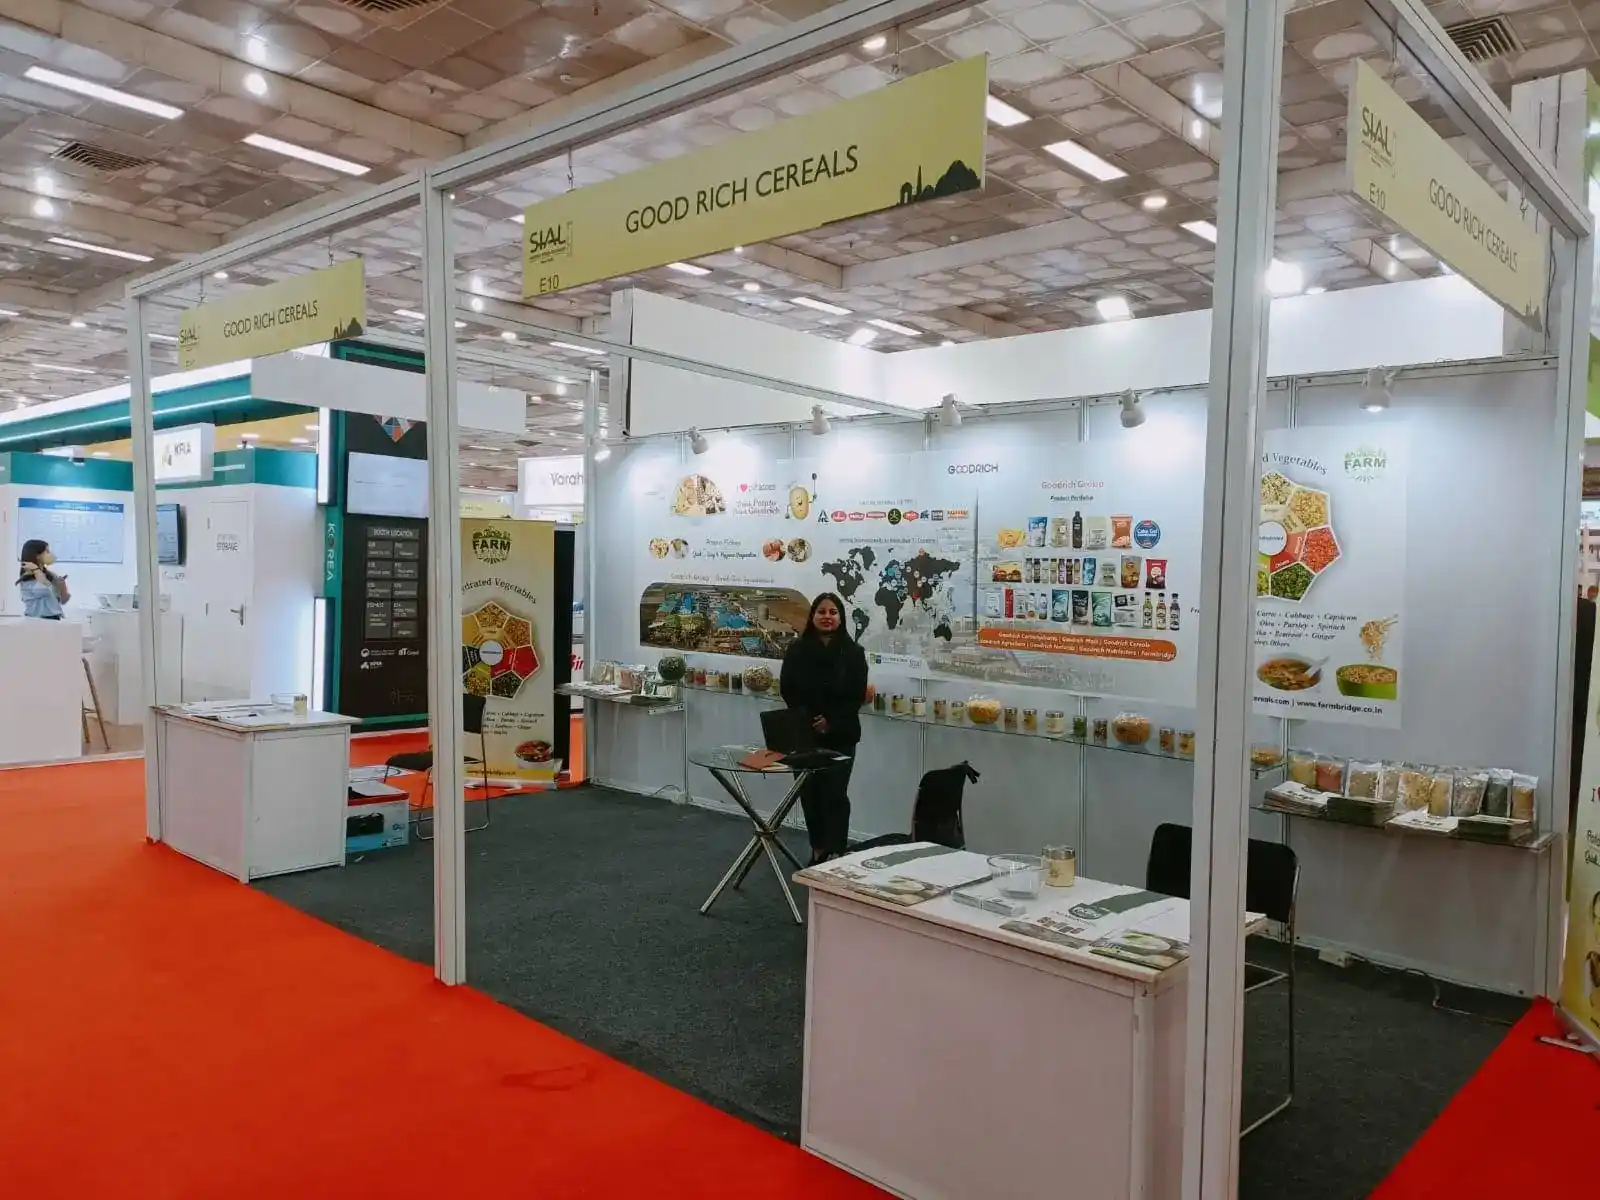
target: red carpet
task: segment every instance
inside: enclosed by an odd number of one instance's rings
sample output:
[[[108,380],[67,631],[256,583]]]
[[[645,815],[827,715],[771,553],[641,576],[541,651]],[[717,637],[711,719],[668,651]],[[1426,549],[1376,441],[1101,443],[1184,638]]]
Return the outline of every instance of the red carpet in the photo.
[[[789,1146],[464,989],[445,989],[422,968],[360,942],[143,839],[142,762],[128,761],[0,773],[0,1196],[19,1200],[372,1198],[507,1196],[554,1200],[633,1197],[869,1200],[882,1194]]]
[[[1487,1197],[1542,1198],[1595,1196],[1594,1147],[1600,1147],[1600,1064],[1592,1058],[1537,1042],[1540,1035],[1560,1036],[1564,1030],[1547,1002],[1540,1001],[1511,1031],[1506,1039],[1373,1195],[1373,1200],[1436,1200]]]

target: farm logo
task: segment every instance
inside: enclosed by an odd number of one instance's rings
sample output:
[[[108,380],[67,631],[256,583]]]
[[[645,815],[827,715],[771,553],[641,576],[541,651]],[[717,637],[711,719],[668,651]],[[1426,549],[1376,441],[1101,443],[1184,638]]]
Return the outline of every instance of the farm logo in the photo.
[[[1387,467],[1387,455],[1383,449],[1361,446],[1344,454],[1344,470],[1347,477],[1360,482],[1370,482],[1383,477]]]

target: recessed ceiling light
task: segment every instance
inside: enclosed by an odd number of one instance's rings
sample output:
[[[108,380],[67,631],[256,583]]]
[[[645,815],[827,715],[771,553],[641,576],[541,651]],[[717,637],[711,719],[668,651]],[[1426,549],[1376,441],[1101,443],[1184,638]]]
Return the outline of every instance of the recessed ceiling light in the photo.
[[[877,335],[876,329],[861,327],[856,330],[846,339],[848,344],[856,346],[866,346],[876,339]]]
[[[694,276],[704,276],[710,274],[710,270],[694,264],[683,262],[672,262],[666,264],[667,268],[686,274]]]
[[[733,248],[733,252],[737,254],[743,254],[746,248],[742,245],[737,245]]]
[[[19,312],[7,309],[0,309],[0,318],[15,318],[21,315]]]
[[[1153,212],[1163,210],[1169,203],[1168,197],[1161,193],[1153,193],[1144,197],[1141,202],[1141,207],[1146,211]]]
[[[425,321],[425,316],[421,313],[413,310],[405,309],[394,309],[395,315],[408,319],[418,321]]]
[[[1126,297],[1119,295],[1110,295],[1096,301],[1096,310],[1103,321],[1114,321],[1128,319],[1133,315]]]
[[[1396,276],[1398,269],[1398,264],[1391,260],[1385,266],[1385,273],[1388,277],[1392,278]]]
[[[865,52],[875,54],[880,52],[886,48],[887,44],[887,37],[881,34],[875,35],[865,40],[862,44],[862,48]]]
[[[851,310],[840,306],[806,296],[794,296],[791,303],[815,310],[835,315],[849,315]]]
[[[320,426],[316,423],[309,423],[304,426],[306,431],[314,433],[320,433]]]
[[[268,47],[266,42],[258,36],[251,36],[245,40],[245,56],[252,62],[261,63],[265,61]]]
[[[183,109],[148,99],[83,79],[38,66],[31,66],[24,73],[27,79],[165,119],[175,119],[183,115]]]
[[[525,223],[525,215],[521,213],[512,214],[511,220],[519,225]]]
[[[175,336],[169,335],[162,333],[152,333],[147,334],[149,340],[158,342],[175,344],[180,340]]]
[[[334,156],[261,134],[250,134],[241,140],[246,144],[354,176],[363,176],[371,170],[368,166]]]
[[[1042,149],[1100,182],[1105,182],[1124,177],[1127,173],[1072,140],[1063,140],[1045,145]]]
[[[1202,239],[1213,244],[1217,242],[1218,232],[1214,222],[1203,220],[1195,220],[1181,223],[1181,228]]]
[[[457,320],[453,322],[453,327],[458,330],[466,327],[466,321]]]
[[[756,293],[761,291],[761,284],[752,281],[743,284],[743,291],[751,293]]]
[[[133,261],[147,263],[153,261],[153,257],[110,247],[88,243],[68,238],[51,236],[47,240],[51,243],[72,248],[101,254]]]
[[[1265,275],[1265,285],[1269,293],[1274,296],[1289,296],[1298,294],[1305,289],[1305,269],[1297,264],[1274,259],[1271,263]]]
[[[69,321],[69,327],[75,329],[83,329],[87,328],[87,323],[79,318],[74,318]]]
[[[1198,142],[1203,138],[1205,131],[1205,123],[1199,118],[1195,118],[1191,120],[1189,128],[1190,135],[1190,139]]]
[[[38,194],[47,196],[55,194],[55,182],[53,176],[47,172],[37,172],[34,179],[34,189]]]
[[[1002,127],[1012,127],[1027,122],[1033,118],[1013,106],[991,94],[987,96],[985,109],[987,120]]]
[[[605,350],[597,349],[559,341],[553,341],[549,343],[552,347],[573,351],[580,353],[595,355],[602,355],[607,353]]]
[[[943,348],[952,346],[956,344],[954,341],[948,339],[940,341],[940,347]]]
[[[212,278],[223,282],[229,278],[229,273],[225,270],[218,270],[212,273]]]
[[[469,302],[469,305],[473,311],[480,313],[484,311],[485,303],[484,299],[479,296],[472,296]]]
[[[268,89],[268,85],[264,76],[258,72],[250,72],[245,75],[243,82],[247,91],[258,97],[266,96]]]
[[[93,369],[63,364],[47,362],[33,362],[29,365],[36,370],[47,370],[75,374],[92,375],[96,373]]]
[[[310,439],[300,436],[290,438],[290,444],[295,445],[310,445]]]
[[[563,396],[567,394],[567,386],[564,381],[555,383],[554,391],[557,396]]]
[[[502,330],[499,335],[502,340],[509,342],[513,342],[517,340],[517,335],[514,331],[508,330]]]
[[[868,324],[890,332],[913,337],[920,336],[920,331],[912,328],[883,319],[869,319]]]
[[[55,206],[51,200],[43,196],[39,196],[32,202],[32,212],[34,216],[47,219],[55,216],[56,212]]]

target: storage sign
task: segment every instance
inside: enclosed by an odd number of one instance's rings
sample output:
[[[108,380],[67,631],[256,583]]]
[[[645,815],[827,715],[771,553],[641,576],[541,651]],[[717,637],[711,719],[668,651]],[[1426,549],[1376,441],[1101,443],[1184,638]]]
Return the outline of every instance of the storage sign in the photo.
[[[185,311],[179,322],[179,366],[186,370],[286,351],[314,343],[360,336],[365,330],[364,260],[356,258],[327,268],[306,273]]]
[[[1518,317],[1536,328],[1542,324],[1547,279],[1543,244],[1533,228],[1398,95],[1364,62],[1358,60],[1350,98],[1347,153],[1353,194]]]
[[[863,96],[527,207],[524,226],[524,296],[532,297],[810,229],[846,218],[983,187],[987,64],[981,56],[927,71]]]

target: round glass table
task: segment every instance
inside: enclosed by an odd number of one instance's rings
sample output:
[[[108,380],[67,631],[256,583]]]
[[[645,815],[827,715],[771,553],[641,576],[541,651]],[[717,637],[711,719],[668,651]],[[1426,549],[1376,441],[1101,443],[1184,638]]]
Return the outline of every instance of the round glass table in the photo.
[[[808,757],[791,764],[762,747],[750,745],[726,745],[690,750],[689,762],[705,768],[737,804],[754,826],[754,834],[699,910],[705,915],[728,887],[739,888],[761,855],[765,855],[797,925],[804,922],[778,858],[779,853],[797,870],[804,869],[778,835],[778,831],[801,796],[806,783],[815,772],[849,760],[847,756],[835,755],[829,761]],[[759,774],[792,776],[792,781],[780,803],[764,818],[752,804],[742,785],[742,778]]]

